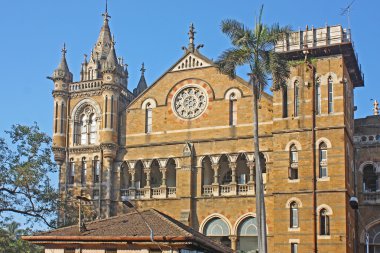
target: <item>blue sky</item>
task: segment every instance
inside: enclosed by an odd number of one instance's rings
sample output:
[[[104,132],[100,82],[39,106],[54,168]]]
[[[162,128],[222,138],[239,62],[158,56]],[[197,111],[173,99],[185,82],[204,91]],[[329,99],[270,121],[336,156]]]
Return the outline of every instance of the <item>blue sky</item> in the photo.
[[[307,25],[316,27],[339,24],[347,27],[347,18],[340,15],[341,9],[349,4],[352,0],[321,0],[317,1],[305,0],[279,1],[227,0],[197,0],[187,1],[147,0],[141,1],[109,0],[109,12],[112,17],[110,23],[111,31],[115,34],[117,54],[124,57],[128,64],[130,74],[129,87],[131,91],[137,84],[140,74],[139,70],[142,62],[145,62],[147,80],[150,84],[172,65],[182,55],[181,46],[187,45],[187,33],[190,22],[194,22],[197,31],[196,42],[205,44],[202,53],[215,60],[221,52],[229,46],[228,39],[220,32],[220,23],[223,19],[234,18],[251,27],[261,4],[265,4],[264,21],[268,23],[278,22],[283,25],[288,24],[294,29],[303,28]],[[89,54],[97,38],[102,22],[101,14],[104,10],[106,0],[40,0],[36,1],[22,0],[14,0],[1,2],[0,24],[2,24],[0,40],[0,71],[2,92],[0,94],[0,132],[16,123],[30,124],[35,120],[45,132],[51,133],[52,115],[52,82],[44,77],[50,75],[59,62],[60,52],[63,42],[67,44],[69,66],[74,75],[74,79],[78,80],[80,67],[84,53]],[[380,51],[373,45],[380,41],[379,19],[377,11],[380,7],[380,1],[356,0],[351,11],[351,27],[356,50],[365,75],[365,87],[356,90],[357,117],[363,117],[372,113],[370,98],[379,99],[376,76]]]

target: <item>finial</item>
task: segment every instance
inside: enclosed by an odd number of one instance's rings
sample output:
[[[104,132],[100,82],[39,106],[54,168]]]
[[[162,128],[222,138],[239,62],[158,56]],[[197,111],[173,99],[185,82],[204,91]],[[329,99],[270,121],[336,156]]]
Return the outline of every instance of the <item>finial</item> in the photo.
[[[108,21],[109,20],[107,19],[112,17],[108,15],[108,0],[106,0],[105,13],[102,14],[102,15],[104,18],[104,22]]]
[[[374,100],[374,104],[373,102],[374,108],[373,109],[374,115],[379,115],[379,104],[377,100]]]
[[[142,63],[142,66],[140,70],[142,75],[143,76],[146,70],[144,66],[144,63]]]
[[[112,34],[112,40],[111,41],[113,46],[116,44],[114,34]]]
[[[63,56],[65,56],[65,55],[67,52],[66,46],[64,42],[63,47],[61,51]]]
[[[189,29],[188,36],[189,34],[189,41],[188,50],[192,52],[194,52],[194,37],[196,36],[194,36],[196,32],[195,33],[195,29],[193,23],[191,23]]]
[[[84,63],[87,63],[87,54],[84,54]]]

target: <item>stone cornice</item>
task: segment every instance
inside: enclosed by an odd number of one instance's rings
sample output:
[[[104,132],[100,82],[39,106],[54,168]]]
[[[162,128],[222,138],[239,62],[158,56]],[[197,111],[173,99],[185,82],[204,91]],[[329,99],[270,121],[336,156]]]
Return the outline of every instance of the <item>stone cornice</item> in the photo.
[[[52,91],[52,95],[55,99],[55,97],[68,97],[68,93],[69,94],[67,91],[61,90],[54,90]]]
[[[77,91],[70,93],[70,98],[84,97],[99,96],[102,94],[102,90],[98,89],[94,90],[90,90],[92,91],[87,90],[81,91]]]
[[[91,153],[100,152],[101,149],[100,146],[79,146],[75,147],[70,147],[69,149],[70,153]]]

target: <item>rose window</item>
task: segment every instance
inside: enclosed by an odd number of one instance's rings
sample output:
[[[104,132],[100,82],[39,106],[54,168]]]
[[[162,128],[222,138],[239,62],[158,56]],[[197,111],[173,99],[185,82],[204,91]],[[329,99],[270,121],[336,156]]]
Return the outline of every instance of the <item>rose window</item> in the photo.
[[[198,117],[205,109],[207,105],[207,96],[204,90],[200,88],[196,87],[188,87],[183,89],[175,96],[173,106],[176,113],[179,117],[186,119],[192,119]]]

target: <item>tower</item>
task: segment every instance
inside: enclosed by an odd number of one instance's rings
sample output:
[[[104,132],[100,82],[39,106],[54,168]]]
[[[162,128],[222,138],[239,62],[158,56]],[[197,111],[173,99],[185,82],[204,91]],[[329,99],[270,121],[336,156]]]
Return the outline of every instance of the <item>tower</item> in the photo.
[[[93,200],[93,217],[108,217],[113,215],[113,178],[117,167],[118,155],[124,151],[119,147],[123,144],[121,120],[125,118],[125,109],[134,96],[127,88],[128,82],[128,72],[122,58],[117,57],[114,40],[109,27],[109,17],[107,7],[103,16],[103,24],[96,42],[88,60],[86,54],[80,70],[80,81],[75,82],[66,62],[66,47],[62,48],[62,58],[60,64],[49,79],[53,80],[54,84],[53,96],[54,100],[53,149],[56,162],[60,166],[59,189],[66,207],[74,204],[76,195],[85,196]],[[70,223],[62,213],[59,222]]]

